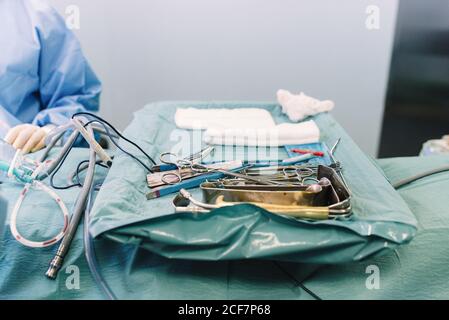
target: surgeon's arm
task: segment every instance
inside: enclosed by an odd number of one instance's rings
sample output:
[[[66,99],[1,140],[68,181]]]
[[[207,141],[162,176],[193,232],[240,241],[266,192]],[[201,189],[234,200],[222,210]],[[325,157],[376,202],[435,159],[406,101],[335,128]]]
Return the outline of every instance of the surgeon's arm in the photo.
[[[36,151],[44,146],[43,142],[51,125],[61,125],[67,122],[74,113],[84,111],[97,111],[99,107],[99,98],[101,91],[101,85],[82,52],[79,42],[71,30],[67,28],[63,19],[54,9],[46,5],[40,5],[36,10],[36,28],[41,47],[39,66],[40,82],[39,94],[43,108],[33,120],[32,125],[20,125],[19,129],[13,128],[8,136],[16,148],[21,148],[25,152]]]
[[[67,28],[64,19],[53,9],[48,6],[47,10],[41,10],[38,15],[41,22],[38,32],[41,44],[41,53],[39,69],[41,78],[40,93],[42,104],[46,107],[34,119],[33,124],[41,126],[49,124],[62,125],[76,112],[88,110],[97,111],[99,107],[99,98],[101,90],[101,85],[82,52],[79,42],[71,30]]]

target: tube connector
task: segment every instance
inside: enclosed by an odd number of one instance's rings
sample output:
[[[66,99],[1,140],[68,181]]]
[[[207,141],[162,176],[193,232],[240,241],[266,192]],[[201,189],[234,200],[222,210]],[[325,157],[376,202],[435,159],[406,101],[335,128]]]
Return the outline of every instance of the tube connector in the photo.
[[[58,254],[51,260],[50,265],[45,275],[46,275],[46,277],[52,280],[55,280],[60,269],[61,269],[63,262],[64,259]]]
[[[76,128],[79,132],[89,144],[91,148],[93,148],[98,156],[108,167],[112,167],[112,159],[108,154],[98,143],[95,139],[93,135],[88,131],[78,119],[72,119],[72,122]]]

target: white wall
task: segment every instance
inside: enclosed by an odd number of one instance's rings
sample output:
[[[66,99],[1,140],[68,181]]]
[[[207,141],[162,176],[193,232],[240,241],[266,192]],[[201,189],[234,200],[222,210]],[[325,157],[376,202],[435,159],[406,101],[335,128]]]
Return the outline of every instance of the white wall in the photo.
[[[325,99],[333,99],[336,103],[335,116],[366,152],[374,155],[377,150],[394,30],[398,0],[308,0],[187,0],[49,0],[63,15],[67,4],[79,5],[81,16],[81,28],[77,32],[85,52],[104,85],[101,113],[123,128],[131,120],[133,112],[149,102],[161,100],[274,100],[277,89],[283,88]],[[380,30],[370,30],[365,27],[366,7],[373,4],[380,8]]]

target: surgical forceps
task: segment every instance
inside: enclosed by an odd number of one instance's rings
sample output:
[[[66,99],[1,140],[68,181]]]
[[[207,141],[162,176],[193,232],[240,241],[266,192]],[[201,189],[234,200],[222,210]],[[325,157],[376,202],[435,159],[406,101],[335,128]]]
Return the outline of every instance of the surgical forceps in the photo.
[[[164,165],[158,166],[157,169],[162,172],[167,171],[161,177],[161,182],[167,185],[171,185],[179,183],[183,181],[183,179],[190,178],[207,172],[202,165],[198,164],[202,159],[213,151],[213,147],[209,147],[204,149],[199,152],[188,157],[187,158],[179,159],[177,155],[173,153],[169,152],[162,153],[160,156],[160,162]]]

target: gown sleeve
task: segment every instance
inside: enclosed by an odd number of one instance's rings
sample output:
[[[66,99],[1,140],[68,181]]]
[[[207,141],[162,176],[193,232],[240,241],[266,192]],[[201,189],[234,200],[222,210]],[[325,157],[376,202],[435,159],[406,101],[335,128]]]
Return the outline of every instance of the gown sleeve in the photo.
[[[72,31],[67,28],[64,19],[51,7],[41,0],[31,0],[35,5],[36,22],[35,29],[41,48],[39,65],[40,85],[39,93],[42,104],[42,109],[33,120],[33,124],[43,126],[50,124],[59,125],[65,124],[74,113],[82,111],[99,111],[99,99],[101,91],[101,84],[84,56],[79,42]]]

